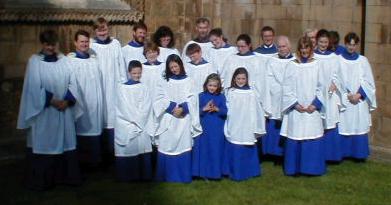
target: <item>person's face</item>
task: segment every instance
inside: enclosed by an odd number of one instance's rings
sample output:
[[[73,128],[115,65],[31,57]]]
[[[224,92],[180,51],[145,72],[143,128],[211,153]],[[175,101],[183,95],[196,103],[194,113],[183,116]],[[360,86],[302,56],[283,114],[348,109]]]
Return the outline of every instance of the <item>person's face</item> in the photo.
[[[161,37],[160,40],[159,38],[161,46],[165,48],[167,48],[171,41],[172,40],[170,36],[163,36],[165,37]]]
[[[358,45],[353,39],[351,41],[345,44],[345,46],[347,50],[349,53],[353,53],[357,51]]]
[[[138,28],[133,34],[133,38],[136,42],[141,43],[143,43],[145,39],[146,34],[146,30],[141,28]]]
[[[209,23],[205,22],[202,22],[196,25],[196,31],[198,32],[198,36],[202,38],[204,38],[208,36],[209,30]]]
[[[102,41],[107,39],[109,35],[109,30],[107,24],[103,24],[102,27],[95,29],[95,33],[96,37],[100,40],[102,40]]]
[[[89,38],[85,36],[81,35],[78,35],[77,39],[78,40],[74,42],[75,47],[77,51],[82,52],[88,52],[89,48]]]
[[[179,64],[177,62],[171,61],[169,64],[169,68],[172,74],[173,73],[175,75],[179,75],[180,73],[180,69],[181,71]]]
[[[145,53],[145,56],[149,63],[150,62],[154,62],[156,61],[159,54],[157,51],[149,50]]]
[[[237,46],[240,54],[244,54],[248,52],[249,50],[250,52],[250,48],[251,44],[247,44],[244,40],[241,40],[237,41]]]
[[[272,31],[264,31],[262,34],[262,39],[264,43],[264,44],[268,45],[268,46],[272,44],[274,40],[274,35]]]
[[[216,93],[218,89],[218,82],[214,80],[210,80],[209,82],[208,80],[207,87],[208,92],[212,93]]]
[[[56,53],[57,44],[52,45],[54,44],[43,43],[42,46],[42,52],[47,55],[52,55]]]
[[[284,57],[288,55],[290,53],[290,49],[288,44],[287,42],[283,40],[279,40],[277,43],[277,46],[278,52],[280,56],[284,56]]]
[[[315,31],[311,31],[313,32],[309,32],[307,35],[310,39],[313,45],[314,48],[316,45],[316,36],[317,32]]]
[[[140,81],[142,73],[142,68],[140,67],[134,67],[136,68],[132,68],[132,69],[129,73],[130,78],[135,81]]]
[[[247,78],[245,74],[240,74],[236,75],[235,79],[235,83],[238,87],[242,87],[246,85],[247,81]]]
[[[193,53],[188,56],[192,62],[194,62],[198,63],[200,60],[201,62],[202,54],[200,51],[196,51],[198,52]]]
[[[317,42],[317,46],[319,50],[324,51],[326,51],[328,49],[329,45],[329,38],[327,37],[320,37]]]
[[[223,47],[224,43],[223,37],[221,35],[221,37],[219,36],[211,35],[209,39],[214,46],[215,48],[219,48]]]
[[[300,53],[302,57],[307,58],[309,58],[311,54],[311,48],[309,47],[301,47],[300,49]]]

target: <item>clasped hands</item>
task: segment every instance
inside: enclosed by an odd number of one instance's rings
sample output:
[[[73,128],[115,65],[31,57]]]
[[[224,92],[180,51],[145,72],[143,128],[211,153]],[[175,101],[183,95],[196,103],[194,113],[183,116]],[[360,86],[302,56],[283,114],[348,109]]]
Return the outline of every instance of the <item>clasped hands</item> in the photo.
[[[69,106],[68,101],[66,100],[58,100],[53,98],[53,99],[50,100],[50,105],[57,109],[57,110],[62,111],[66,110]]]
[[[213,103],[213,100],[211,100],[203,107],[203,111],[206,112],[210,112],[208,113],[215,112],[219,112],[219,108]]]
[[[313,105],[309,105],[308,107],[305,107],[299,104],[298,103],[295,107],[295,108],[298,112],[302,113],[306,112],[310,114],[314,112],[316,109],[317,108]]]

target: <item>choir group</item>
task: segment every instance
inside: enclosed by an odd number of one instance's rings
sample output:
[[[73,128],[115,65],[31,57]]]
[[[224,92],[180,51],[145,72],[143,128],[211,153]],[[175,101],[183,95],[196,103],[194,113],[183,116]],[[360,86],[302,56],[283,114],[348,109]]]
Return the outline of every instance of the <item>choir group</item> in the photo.
[[[196,178],[214,180],[226,177],[235,181],[240,181],[261,175],[261,160],[268,159],[282,165],[284,175],[291,176],[305,175],[318,176],[326,174],[327,162],[340,162],[347,157],[362,162],[369,156],[368,134],[371,124],[371,113],[376,107],[375,85],[370,65],[366,57],[358,54],[359,36],[352,32],[343,37],[345,47],[340,45],[338,32],[324,30],[307,30],[297,42],[297,49],[294,54],[288,37],[281,35],[276,37],[274,29],[268,26],[263,27],[260,33],[263,44],[253,50],[250,35],[241,34],[237,37],[235,46],[229,44],[220,28],[211,29],[208,18],[199,18],[196,22],[197,37],[185,44],[181,54],[175,47],[174,34],[168,26],[160,26],[150,39],[146,40],[147,26],[141,22],[133,25],[133,40],[122,47],[119,41],[109,36],[109,24],[104,18],[98,18],[93,24],[94,36],[83,30],[77,31],[74,36],[75,51],[65,56],[57,51],[58,37],[53,30],[43,31],[40,35],[42,50],[29,59],[25,76],[17,128],[27,130],[26,181],[29,188],[37,190],[46,190],[58,184],[80,185],[87,172],[114,164],[118,181],[158,181],[188,183]]]

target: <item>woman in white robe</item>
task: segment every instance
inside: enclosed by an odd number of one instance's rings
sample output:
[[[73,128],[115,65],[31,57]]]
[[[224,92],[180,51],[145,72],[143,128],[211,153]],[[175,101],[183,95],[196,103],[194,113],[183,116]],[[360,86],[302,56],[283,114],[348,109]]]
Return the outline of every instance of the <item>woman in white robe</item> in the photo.
[[[337,55],[332,51],[328,50],[329,46],[329,31],[322,29],[317,32],[316,40],[317,38],[317,47],[314,53],[314,58],[318,60],[319,66],[319,82],[321,86],[321,91],[322,93],[324,105],[322,108],[325,115],[323,121],[325,130],[324,133],[324,140],[325,160],[330,161],[337,162],[342,160],[341,137],[338,132],[339,113],[339,109],[341,104],[340,99],[336,91],[336,83],[334,79],[337,74],[339,66],[339,59]]]
[[[226,99],[228,111],[224,129],[224,133],[226,138],[223,167],[223,174],[228,175],[231,180],[240,181],[253,177],[259,176],[261,173],[258,156],[257,138],[266,133],[264,113],[257,91],[250,87],[248,81],[248,71],[244,68],[241,67],[236,69],[233,76],[231,86],[226,91]]]
[[[167,60],[165,74],[165,79],[160,81],[157,88],[157,94],[153,102],[153,108],[154,114],[159,123],[155,134],[158,147],[158,153],[156,179],[160,181],[188,183],[192,180],[191,157],[191,153],[193,138],[201,134],[202,130],[199,119],[198,97],[194,90],[194,83],[192,79],[187,77],[180,57],[176,55],[170,55]]]
[[[153,35],[153,42],[157,45],[159,46],[159,55],[157,60],[163,63],[165,63],[168,56],[172,54],[180,55],[178,50],[175,47],[175,40],[174,35],[170,27],[166,26],[160,26]]]
[[[323,147],[323,125],[320,110],[322,106],[322,101],[321,92],[319,92],[319,64],[313,57],[313,49],[311,41],[308,37],[301,37],[298,43],[297,58],[287,65],[283,82],[283,95],[282,102],[283,120],[281,130],[281,135],[286,137],[284,151],[284,173],[289,176],[302,174],[309,175],[321,175],[325,174],[326,170]]]
[[[78,185],[82,182],[77,160],[75,122],[82,114],[82,110],[76,109],[80,107],[73,104],[78,103],[79,97],[76,82],[68,59],[61,54],[56,54],[57,36],[54,31],[49,30],[41,33],[40,38],[42,45],[42,50],[39,54],[35,54],[30,57],[26,70],[17,125],[17,129],[26,129],[28,133],[27,136],[27,184],[28,188],[36,190],[44,190],[52,188],[56,183]]]
[[[89,33],[83,30],[78,30],[75,35],[75,43],[76,51],[68,54],[76,80],[81,97],[80,100],[84,106],[83,107],[83,115],[76,121],[77,147],[80,163],[86,166],[97,167],[101,161],[101,135],[103,128],[103,107],[104,109],[103,99],[102,76],[98,64],[96,53],[89,49]]]
[[[152,180],[152,163],[151,154],[152,150],[151,139],[154,134],[154,128],[151,122],[152,118],[151,117],[152,111],[150,93],[147,87],[144,83],[140,83],[140,79],[142,70],[142,64],[138,61],[133,60],[128,65],[130,79],[126,83],[118,85],[117,96],[118,97],[116,109],[115,140],[116,174],[118,181],[148,180]]]
[[[369,134],[371,123],[371,112],[376,109],[376,89],[372,72],[372,70],[367,58],[361,55],[356,52],[360,38],[354,33],[350,33],[345,36],[345,42],[346,48],[339,57],[340,57],[340,62],[339,71],[337,76],[340,87],[342,108],[340,113],[339,134],[342,135],[342,144],[343,156],[361,160],[365,160],[369,155],[368,132]]]

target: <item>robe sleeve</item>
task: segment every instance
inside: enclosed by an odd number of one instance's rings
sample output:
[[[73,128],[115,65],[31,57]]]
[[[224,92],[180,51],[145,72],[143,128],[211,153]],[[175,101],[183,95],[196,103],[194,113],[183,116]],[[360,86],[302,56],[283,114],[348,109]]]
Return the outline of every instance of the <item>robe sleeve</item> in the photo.
[[[67,93],[64,96],[64,100],[71,100],[75,103],[74,104],[71,108],[72,109],[73,115],[75,121],[83,115],[85,108],[86,105],[84,103],[82,99],[82,94],[81,96],[80,90],[81,90],[79,86],[76,78],[76,74],[75,72],[71,72]]]
[[[256,77],[256,81],[255,79],[256,84],[255,89],[258,93],[261,104],[262,107],[265,112],[266,117],[267,116],[272,113],[271,108],[271,103],[270,84],[270,80],[268,76],[269,76],[270,71],[268,68],[267,64],[269,64],[269,61],[265,62],[267,60],[263,58],[265,57],[257,57],[259,62],[258,65],[262,65],[265,67],[257,67],[258,71]]]
[[[219,109],[219,111],[217,113],[220,118],[226,118],[228,110],[227,107],[226,103],[226,99],[224,95],[221,95],[221,101],[219,101],[218,105],[217,105]]]
[[[160,80],[156,87],[156,95],[152,105],[154,114],[156,118],[158,118],[162,117],[171,103],[167,96],[166,86],[167,82],[164,81],[166,80]]]
[[[286,112],[290,110],[294,104],[298,102],[297,96],[296,85],[296,68],[293,66],[288,66],[291,64],[289,63],[287,68],[285,71],[284,78],[282,86],[283,91],[282,102],[282,112]]]
[[[377,108],[376,95],[376,89],[374,80],[371,67],[367,59],[365,57],[363,60],[363,64],[362,69],[363,67],[363,73],[360,80],[360,86],[365,94],[365,99],[368,103],[370,107],[370,111],[372,111],[376,109]]]
[[[40,71],[38,65],[39,59],[34,56],[30,58],[27,66],[25,75],[24,82],[19,111],[17,127],[19,129],[25,129],[29,128],[32,124],[36,116],[37,116],[45,109],[46,99],[46,90],[42,87],[40,75]]]
[[[190,82],[191,87],[190,92],[188,95],[186,102],[188,107],[188,111],[191,119],[191,134],[193,138],[196,137],[202,133],[202,128],[200,123],[199,106],[199,100],[198,96],[195,91],[196,90],[195,85],[193,81]]]
[[[127,66],[124,59],[125,59],[123,53],[122,49],[119,43],[118,44],[118,59],[116,60],[118,64],[118,66],[116,70],[115,69],[116,81],[118,83],[122,83],[126,82],[128,78],[127,77]]]

